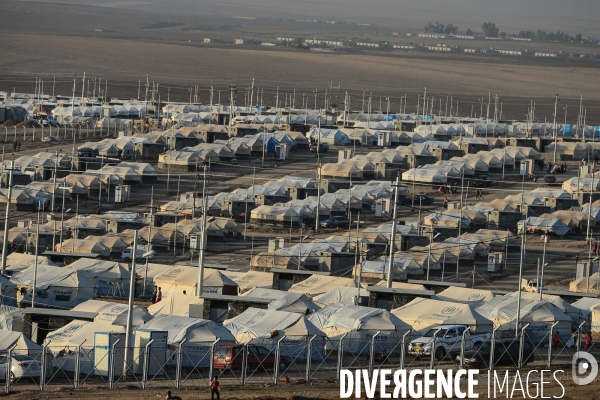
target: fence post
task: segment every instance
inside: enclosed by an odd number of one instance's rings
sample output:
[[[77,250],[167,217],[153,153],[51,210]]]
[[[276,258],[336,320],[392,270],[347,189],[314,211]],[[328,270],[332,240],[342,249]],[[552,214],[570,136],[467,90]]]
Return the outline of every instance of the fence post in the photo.
[[[378,331],[372,336],[370,346],[369,368],[369,377],[372,377],[374,367],[374,363],[375,353],[374,355],[375,349],[375,342],[376,338],[381,332],[382,331]]]
[[[35,141],[35,129],[37,128],[33,127],[32,130],[33,128],[33,132],[32,141]]]
[[[404,369],[405,360],[406,342],[406,338],[412,331],[413,330],[408,330],[403,336],[401,340],[401,346],[400,365],[400,369]]]
[[[491,372],[493,369],[494,363],[495,343],[495,337],[498,327],[494,327],[494,328],[491,335],[490,348],[490,360],[488,368]]]
[[[149,362],[149,352],[151,344],[154,342],[154,338],[146,344],[145,348],[144,359],[142,381],[142,389],[146,389],[147,387],[147,378]]]
[[[338,348],[338,353],[337,374],[337,378],[338,382],[340,380],[342,364],[343,362],[343,341],[348,334],[346,333],[340,338]]]
[[[41,392],[45,389],[46,381],[45,383],[46,377],[46,360],[47,356],[48,346],[50,344],[51,340],[47,340],[49,341],[42,347],[41,364],[40,388]]]
[[[313,335],[309,340],[307,351],[306,372],[305,382],[309,382],[311,379],[310,370],[311,366],[312,356],[312,344],[313,340],[317,337],[317,335]]]
[[[523,364],[523,351],[524,343],[525,331],[526,329],[529,325],[529,323],[523,327],[521,331],[521,335],[519,339],[519,357],[518,362],[517,369],[521,369]]]
[[[176,382],[175,386],[178,390],[181,386],[182,364],[182,353],[183,345],[187,339],[188,338],[183,338],[179,343],[177,354],[176,373]]]
[[[110,356],[109,370],[108,383],[109,389],[113,389],[114,387],[114,367],[115,353],[115,349],[116,345],[120,342],[121,339],[117,339],[113,344],[111,347]],[[123,371],[124,376],[125,375],[127,371]]]
[[[84,339],[84,341],[77,347],[77,351],[75,361],[74,382],[74,387],[75,389],[79,388],[80,384],[80,360],[82,348],[82,346],[86,341],[88,339]]]
[[[242,362],[241,381],[242,385],[245,385],[246,376],[247,360],[248,345],[247,343],[243,345],[242,358]]]
[[[576,352],[582,351],[581,350],[581,343],[582,329],[583,325],[588,321],[585,321],[581,322],[578,328],[577,343],[576,342],[577,347],[576,348]]]
[[[470,327],[468,327],[463,331],[461,340],[460,359],[460,368],[463,369],[464,369],[465,362],[464,358],[465,350],[465,337],[468,331],[469,332],[470,331]]]
[[[274,376],[274,384],[278,384],[278,380],[279,374],[280,373],[279,366],[281,354],[280,345],[281,341],[285,339],[286,335],[283,335],[277,342],[275,354]]]
[[[220,341],[220,338],[217,338],[213,343],[211,349],[211,354],[209,362],[209,381],[212,380],[213,376],[214,366],[214,354],[217,343]]]
[[[435,369],[435,359],[436,343],[436,339],[437,335],[441,330],[442,329],[438,329],[434,334],[432,338],[431,346],[430,369]]]
[[[10,393],[11,387],[11,381],[10,377],[12,360],[12,353],[16,346],[16,344],[9,348],[7,356],[7,366],[5,379],[6,385],[6,394]]]
[[[26,127],[24,126],[23,125],[24,135],[23,141],[26,141]]]
[[[550,369],[552,362],[552,353],[554,329],[555,327],[559,322],[558,320],[557,322],[553,323],[550,328],[549,342],[548,347],[548,362],[547,364]]]

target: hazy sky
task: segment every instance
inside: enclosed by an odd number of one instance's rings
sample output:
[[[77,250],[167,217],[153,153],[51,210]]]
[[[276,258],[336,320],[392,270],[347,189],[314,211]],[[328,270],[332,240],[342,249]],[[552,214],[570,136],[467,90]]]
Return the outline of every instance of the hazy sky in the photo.
[[[162,13],[183,14],[196,14],[227,16],[259,16],[296,19],[311,18],[323,20],[341,20],[379,24],[396,28],[420,29],[428,22],[454,23],[463,31],[469,28],[478,30],[483,22],[490,21],[508,33],[514,33],[524,29],[552,31],[561,30],[573,35],[578,32],[600,38],[600,26],[597,21],[600,14],[600,0],[217,0],[41,0],[45,2],[58,2],[64,4],[85,4],[103,7],[151,10]],[[39,0],[19,0],[23,2],[34,2]]]
[[[478,29],[485,20],[494,22],[508,32],[529,28],[550,31],[559,29],[572,34],[579,32],[592,33],[600,31],[596,26],[600,10],[600,0],[366,0],[225,0],[221,1],[207,0],[182,0],[168,1],[158,0],[158,6],[173,4],[189,11],[227,15],[241,15],[297,18],[303,17],[374,22],[380,21],[382,25],[395,25],[413,27],[423,27],[423,21],[439,21],[443,23],[453,23],[464,29],[468,27]],[[169,7],[170,12],[178,7]],[[157,0],[145,0],[153,3]]]

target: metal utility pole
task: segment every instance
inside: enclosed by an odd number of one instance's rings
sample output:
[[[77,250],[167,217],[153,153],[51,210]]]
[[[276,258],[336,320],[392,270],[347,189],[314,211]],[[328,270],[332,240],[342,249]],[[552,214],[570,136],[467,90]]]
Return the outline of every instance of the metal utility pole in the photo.
[[[518,287],[517,311],[516,320],[516,324],[515,331],[518,338],[519,330],[521,304],[522,281],[523,271],[523,264],[525,241],[525,237],[527,230],[526,221],[525,219],[523,226],[522,240],[520,258],[519,272]],[[508,235],[507,238],[508,241]]]
[[[2,253],[1,268],[0,273],[5,276],[6,270],[6,260],[8,253],[8,234],[10,222],[10,216],[12,196],[13,177],[14,161],[12,159],[9,175],[8,193],[7,202],[5,223],[4,228],[4,232]]]
[[[588,253],[588,264],[586,270],[586,293],[589,293],[590,274],[592,261],[591,256],[592,243],[590,234],[591,232],[590,222],[591,220],[591,212],[593,199],[594,185],[594,180],[595,176],[592,173],[592,181],[590,189],[590,194],[588,210],[587,231],[586,236],[586,240],[588,243],[589,250]]]
[[[544,241],[543,252],[541,270],[541,276],[539,281],[538,282],[538,288],[540,295],[540,302],[542,299],[542,290],[543,286],[544,270],[545,264],[546,250],[546,246],[549,239],[549,233],[548,235],[549,230],[547,226],[546,231],[543,239]]]
[[[556,163],[557,145],[557,128],[556,124],[557,108],[557,104],[560,99],[559,98],[557,93],[555,97],[554,108],[554,113],[553,115],[554,119],[553,126],[554,142],[553,159],[553,163]]]
[[[124,377],[127,373],[128,367],[130,365],[131,355],[131,341],[134,304],[135,279],[136,275],[135,271],[137,254],[138,232],[139,231],[135,230],[134,237],[132,261],[130,273],[129,298],[128,305],[128,311],[126,328],[125,351],[123,373]]]
[[[317,203],[316,207],[315,226],[315,233],[318,231],[319,227],[319,215],[320,211],[321,189],[321,165],[319,162],[318,166],[317,175]]]
[[[148,253],[152,252],[152,227],[154,223],[154,218],[153,195],[153,188],[152,186],[151,195],[151,199],[150,212],[151,214],[149,228],[148,241],[147,239],[148,244],[147,251]],[[145,269],[143,285],[143,292],[142,297],[146,297],[147,282],[149,262],[149,257],[146,257]],[[177,234],[175,231],[175,239]]]
[[[40,215],[40,204],[38,204],[37,220],[36,235],[35,261],[34,274],[34,278],[32,296],[32,303],[31,307],[34,308],[35,306],[35,297],[37,281],[38,259],[39,237]]]
[[[206,188],[206,165],[204,165],[203,180],[203,184],[202,199],[203,197],[202,206],[201,231],[201,240],[199,252],[199,269],[198,274],[197,293],[196,293],[198,297],[201,297],[203,290],[204,266],[204,261],[205,241],[206,233],[205,231],[206,227],[207,199],[205,190]]]
[[[390,238],[390,251],[388,263],[387,288],[392,288],[392,273],[394,260],[395,242],[396,231],[397,223],[397,214],[398,194],[398,190],[400,183],[398,173],[394,188],[394,194],[393,213],[392,230]]]
[[[63,249],[63,243],[64,222],[65,194],[66,186],[66,182],[67,181],[63,180],[62,196],[62,204],[61,215],[62,213],[61,220],[60,241],[60,250],[62,253]],[[54,251],[57,249],[53,248],[52,250]]]

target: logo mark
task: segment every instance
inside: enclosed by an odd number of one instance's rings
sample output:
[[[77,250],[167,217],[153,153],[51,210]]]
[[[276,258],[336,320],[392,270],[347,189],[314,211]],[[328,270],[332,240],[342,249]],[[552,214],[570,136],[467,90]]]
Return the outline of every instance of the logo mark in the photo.
[[[442,315],[443,314],[447,314],[446,315],[455,313],[459,310],[458,309],[457,307],[447,307],[441,310]]]
[[[595,358],[589,352],[580,351],[575,353],[572,359],[572,376],[573,380],[576,385],[587,385],[595,380],[598,374],[598,364]],[[585,377],[580,376],[585,374],[589,372],[589,375]]]

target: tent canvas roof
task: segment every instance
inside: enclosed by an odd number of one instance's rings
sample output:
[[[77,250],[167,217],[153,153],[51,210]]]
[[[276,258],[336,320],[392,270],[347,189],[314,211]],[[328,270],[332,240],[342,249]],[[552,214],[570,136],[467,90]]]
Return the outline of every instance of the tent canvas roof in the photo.
[[[478,332],[483,331],[491,331],[493,327],[492,322],[470,308],[468,304],[450,303],[444,301],[422,298],[418,298],[401,307],[393,310],[392,313],[405,322],[411,325],[414,330],[418,331],[422,331],[432,326],[441,325],[463,324],[475,328]]]

